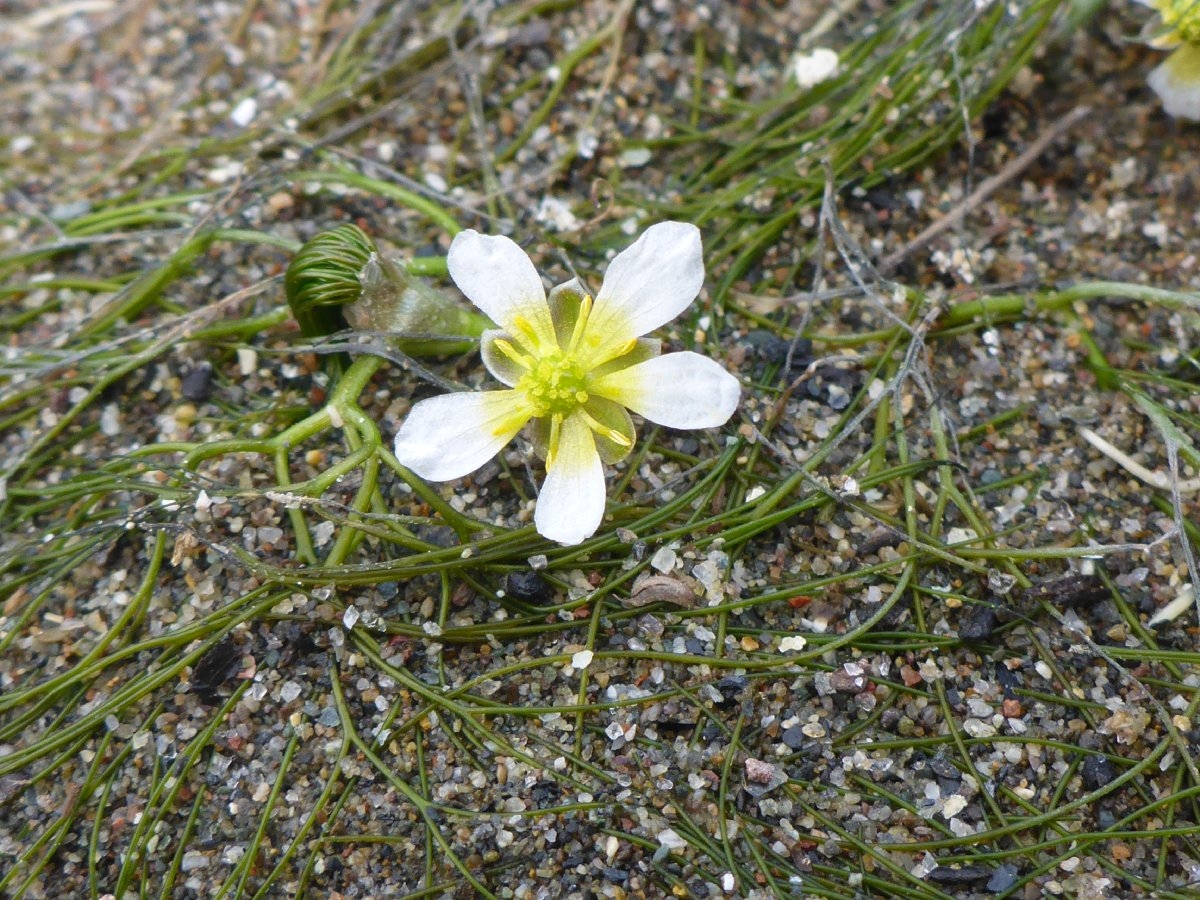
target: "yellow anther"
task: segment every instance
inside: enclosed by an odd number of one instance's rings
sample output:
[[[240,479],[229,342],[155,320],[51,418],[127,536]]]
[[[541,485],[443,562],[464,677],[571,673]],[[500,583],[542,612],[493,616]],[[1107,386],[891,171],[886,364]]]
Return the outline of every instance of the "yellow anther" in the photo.
[[[519,314],[513,317],[511,324],[515,335],[523,346],[532,350],[540,350],[540,341],[536,330],[528,318]]]
[[[551,468],[557,453],[561,435],[561,428],[563,417],[560,415],[553,415],[551,419],[550,433],[547,441],[546,464],[547,471]]]
[[[567,349],[567,354],[574,354],[578,348],[585,332],[589,316],[593,306],[593,298],[585,293],[580,303],[578,314]]]
[[[533,367],[535,362],[533,358],[526,354],[521,354],[511,342],[501,339],[496,339],[492,345],[504,355],[527,371]]]
[[[1200,5],[1194,0],[1167,0],[1167,2],[1157,4],[1164,22],[1167,26],[1177,32],[1180,39],[1190,43],[1200,43]]]
[[[583,415],[586,423],[592,431],[606,438],[610,441],[620,446],[627,448],[632,447],[633,443],[633,438],[599,422],[584,410]]]

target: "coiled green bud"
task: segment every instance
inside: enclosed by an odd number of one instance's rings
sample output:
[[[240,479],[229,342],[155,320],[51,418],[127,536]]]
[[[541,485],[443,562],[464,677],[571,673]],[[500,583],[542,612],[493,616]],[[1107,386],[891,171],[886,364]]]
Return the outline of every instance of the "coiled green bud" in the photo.
[[[322,337],[349,327],[359,330],[385,333],[393,337],[398,348],[409,355],[428,356],[470,352],[476,345],[475,339],[492,324],[483,316],[462,307],[450,297],[409,272],[401,263],[382,258],[372,240],[357,226],[346,224],[313,237],[297,252],[285,275],[285,289],[291,309],[305,337]]]
[[[307,337],[322,337],[344,329],[349,326],[341,308],[357,300],[361,292],[358,275],[376,250],[370,238],[357,226],[346,224],[317,235],[303,245],[291,262],[285,276],[285,290],[289,305],[303,335]]]

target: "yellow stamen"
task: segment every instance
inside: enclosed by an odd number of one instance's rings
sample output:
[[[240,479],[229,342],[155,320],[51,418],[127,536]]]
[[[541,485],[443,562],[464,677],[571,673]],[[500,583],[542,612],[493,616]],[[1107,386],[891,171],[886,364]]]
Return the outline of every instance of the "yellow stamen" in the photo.
[[[1165,25],[1176,33],[1179,39],[1189,43],[1195,43],[1200,42],[1200,5],[1193,0],[1160,0],[1156,5],[1159,10]]]
[[[553,466],[553,462],[556,455],[560,441],[563,417],[560,415],[555,415],[551,417],[551,423],[550,432],[547,443],[546,458],[546,467],[548,471]]]
[[[585,293],[580,304],[578,314],[568,346],[566,350],[567,354],[572,355],[576,352],[585,332],[589,316],[593,306],[593,299],[590,295]]]
[[[511,324],[516,337],[521,344],[528,349],[536,351],[542,348],[536,329],[527,317],[519,314],[513,317]]]
[[[614,429],[599,422],[593,417],[585,411],[581,411],[586,423],[592,431],[606,438],[612,442],[624,448],[628,448],[633,446],[633,442],[632,438]]]
[[[527,371],[533,367],[535,361],[532,357],[526,354],[522,354],[511,342],[501,339],[496,339],[492,345],[504,355]]]

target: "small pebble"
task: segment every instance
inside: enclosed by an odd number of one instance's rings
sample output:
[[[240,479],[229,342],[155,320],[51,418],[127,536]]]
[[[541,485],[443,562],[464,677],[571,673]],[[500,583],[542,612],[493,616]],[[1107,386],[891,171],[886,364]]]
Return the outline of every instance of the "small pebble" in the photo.
[[[196,402],[206,402],[212,395],[212,364],[206,361],[200,361],[181,380],[180,389],[182,396],[188,400]]]

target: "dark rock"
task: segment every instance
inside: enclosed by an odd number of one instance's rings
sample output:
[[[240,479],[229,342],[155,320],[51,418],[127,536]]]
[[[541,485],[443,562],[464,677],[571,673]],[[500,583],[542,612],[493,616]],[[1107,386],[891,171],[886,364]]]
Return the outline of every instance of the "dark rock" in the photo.
[[[192,689],[205,704],[213,704],[217,698],[217,690],[236,669],[242,658],[242,650],[231,636],[227,635],[204,654],[196,663],[190,681]]]
[[[980,881],[994,874],[991,869],[980,865],[966,865],[958,867],[939,866],[931,871],[928,876],[929,880],[935,883],[950,885],[962,885]]]
[[[985,486],[994,484],[1002,480],[1003,476],[997,469],[989,467],[982,472],[980,476],[980,483]]]
[[[795,725],[786,729],[781,736],[781,741],[790,749],[796,750],[801,748],[807,740],[807,736],[803,733],[800,725]]]
[[[1080,773],[1083,784],[1090,792],[1105,786],[1114,780],[1118,775],[1117,769],[1107,757],[1094,753],[1086,758],[1080,768]]]
[[[418,539],[435,547],[447,548],[457,545],[458,541],[457,535],[451,527],[442,525],[424,525],[416,528],[414,533]]]
[[[997,661],[995,667],[995,674],[996,680],[1004,689],[1006,693],[1021,686],[1021,679],[1020,673],[1011,669],[1001,661]]]
[[[725,677],[716,682],[715,687],[721,694],[723,699],[717,706],[726,706],[736,702],[739,694],[747,688],[749,681],[745,676],[736,675]]]
[[[768,365],[776,365],[782,367],[787,362],[789,351],[791,352],[791,371],[802,370],[812,362],[812,341],[802,337],[793,342],[764,330],[753,330],[746,335],[745,342],[752,354]]]
[[[180,391],[183,397],[189,400],[197,402],[204,402],[210,398],[212,391],[212,364],[206,361],[201,361],[182,378]]]
[[[961,779],[961,774],[955,765],[943,755],[939,753],[929,760],[929,766],[938,777],[945,779],[949,779],[956,782]]]
[[[1074,574],[1053,580],[1035,584],[1023,592],[1023,599],[1033,602],[1043,602],[1055,609],[1061,610],[1066,607],[1089,607],[1111,597],[1111,591],[1098,576],[1090,575],[1080,575]]]
[[[830,673],[829,682],[833,690],[842,693],[858,693],[864,689],[868,679],[866,673],[853,674],[842,667]]]
[[[999,866],[992,874],[986,886],[988,890],[998,894],[1008,891],[1015,885],[1019,877],[1019,871],[1015,865],[1006,863]]]
[[[544,581],[538,573],[532,570],[526,570],[507,574],[505,581],[505,591],[506,595],[520,601],[538,604],[548,603],[552,596],[552,592],[549,585]]]
[[[978,604],[970,607],[959,627],[959,635],[961,639],[968,641],[983,641],[990,638],[998,623],[997,613],[994,607],[990,605]]]

